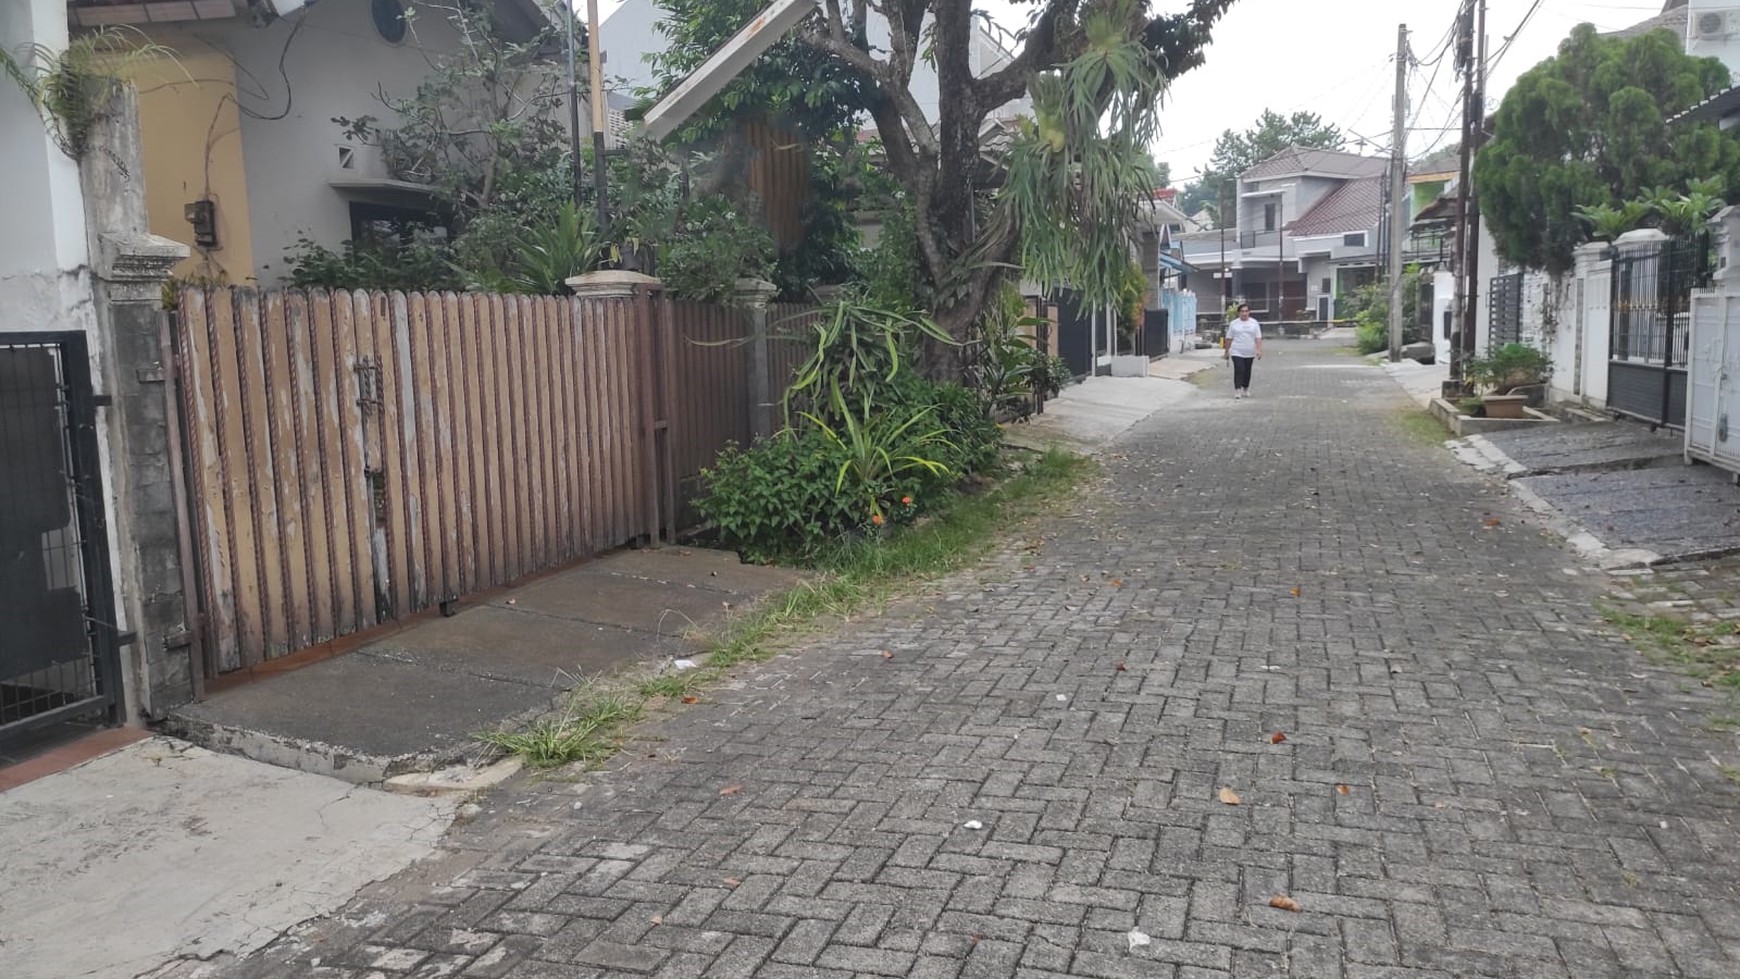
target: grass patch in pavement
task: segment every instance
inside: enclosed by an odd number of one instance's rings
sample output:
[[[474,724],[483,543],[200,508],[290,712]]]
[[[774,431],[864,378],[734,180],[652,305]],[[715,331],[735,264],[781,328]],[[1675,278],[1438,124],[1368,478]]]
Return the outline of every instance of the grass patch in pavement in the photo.
[[[1731,698],[1740,698],[1740,626],[1725,623],[1695,624],[1676,617],[1657,614],[1639,614],[1604,605],[1600,610],[1603,618],[1653,661],[1676,666],[1698,679],[1706,686],[1726,691]]]
[[[1396,413],[1395,420],[1398,427],[1409,440],[1429,445],[1440,446],[1452,437],[1450,433],[1438,419],[1425,409],[1411,406]]]
[[[561,708],[520,731],[485,732],[477,740],[507,753],[519,755],[529,767],[547,769],[574,763],[597,765],[621,747],[626,727],[659,703],[696,703],[708,687],[739,666],[769,658],[787,641],[818,624],[872,607],[923,582],[962,569],[981,556],[1013,526],[1033,516],[1080,485],[1096,466],[1090,459],[1055,448],[1043,454],[1032,454],[1001,481],[980,493],[956,495],[931,517],[882,539],[861,539],[843,543],[815,561],[816,579],[769,598],[729,622],[687,670],[670,667],[653,676],[640,671],[589,680],[570,691]]]

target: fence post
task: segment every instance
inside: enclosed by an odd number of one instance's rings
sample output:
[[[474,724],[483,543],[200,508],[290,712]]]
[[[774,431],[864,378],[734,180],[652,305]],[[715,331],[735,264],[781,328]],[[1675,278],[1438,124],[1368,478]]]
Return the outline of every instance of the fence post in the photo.
[[[769,306],[778,289],[773,283],[753,278],[740,278],[735,285],[735,300],[748,311],[749,319],[747,358],[749,416],[751,436],[755,439],[767,438],[774,433],[775,401],[772,381],[769,342]]]
[[[165,358],[166,316],[161,300],[173,267],[189,254],[186,245],[147,232],[136,92],[124,86],[113,94],[80,171],[94,275],[94,295],[102,370],[95,380],[98,392],[107,395],[110,414],[105,423],[112,461],[104,478],[114,502],[114,556],[119,575],[116,599],[126,632],[131,634],[129,716],[161,717],[171,707],[199,696],[205,663],[196,661],[197,598],[184,571],[183,533],[192,533],[185,525],[180,472],[179,417],[173,383],[173,362]]]

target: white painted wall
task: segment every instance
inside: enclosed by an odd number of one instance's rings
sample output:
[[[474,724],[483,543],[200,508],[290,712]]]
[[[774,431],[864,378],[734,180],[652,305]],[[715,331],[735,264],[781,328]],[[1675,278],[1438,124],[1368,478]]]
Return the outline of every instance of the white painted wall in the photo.
[[[1452,356],[1451,339],[1446,334],[1444,327],[1446,316],[1453,314],[1455,303],[1455,275],[1445,269],[1433,273],[1433,302],[1431,335],[1434,343],[1437,363],[1448,364]]]
[[[0,235],[0,307],[7,311],[4,331],[89,329],[88,245],[78,166],[58,150],[26,96],[9,79],[0,78],[0,197],[0,213],[6,216]],[[57,51],[67,45],[67,24],[64,0],[8,0],[0,3],[0,45],[15,53],[35,42]]]
[[[345,143],[333,118],[372,115],[390,125],[392,115],[376,96],[409,97],[430,71],[430,61],[456,45],[456,33],[438,11],[423,8],[402,44],[388,44],[374,29],[367,0],[325,0],[261,28],[241,19],[192,26],[187,32],[236,61],[244,159],[246,163],[252,246],[257,273],[264,284],[275,282],[285,271],[283,259],[302,233],[333,249],[350,236],[349,202],[360,198],[392,202],[377,194],[335,189],[329,181],[346,175],[338,166],[339,147]],[[411,196],[400,203],[417,203]]]
[[[1732,73],[1740,70],[1740,33],[1702,39],[1697,36],[1698,15],[1703,12],[1730,12],[1731,23],[1740,19],[1740,0],[1689,0],[1686,45],[1687,53],[1699,57],[1713,57],[1722,60]]]

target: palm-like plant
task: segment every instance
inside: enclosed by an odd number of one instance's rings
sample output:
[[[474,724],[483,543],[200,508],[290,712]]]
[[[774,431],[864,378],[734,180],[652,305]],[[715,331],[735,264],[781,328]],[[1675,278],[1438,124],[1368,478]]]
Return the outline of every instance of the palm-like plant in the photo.
[[[863,397],[858,405],[849,405],[838,382],[830,383],[831,419],[809,411],[801,414],[842,456],[836,475],[835,494],[851,493],[860,497],[864,512],[873,524],[884,525],[890,502],[902,482],[914,476],[948,477],[951,469],[935,457],[957,451],[938,422],[934,406],[920,409],[904,417],[874,410],[868,396]]]
[[[548,222],[530,229],[524,242],[516,248],[511,280],[517,291],[545,295],[566,293],[566,279],[598,268],[601,255],[602,242],[593,213],[570,202],[564,203]]]
[[[174,61],[173,51],[153,42],[135,27],[108,26],[74,37],[61,52],[36,43],[27,47],[21,57],[0,49],[0,72],[20,87],[46,124],[57,146],[72,160],[81,160],[88,152],[92,135],[104,118],[108,102],[124,82],[128,69],[137,64],[163,59]]]
[[[1593,240],[1614,241],[1624,234],[1639,227],[1652,211],[1651,205],[1641,201],[1629,201],[1617,207],[1607,204],[1579,207],[1577,213],[1590,226]]]
[[[849,294],[825,305],[804,338],[813,348],[798,369],[786,396],[787,405],[806,404],[819,409],[827,409],[829,388],[870,395],[876,387],[891,383],[904,367],[912,343],[924,338],[943,344],[953,343],[947,332],[925,316],[903,313],[863,298]]]

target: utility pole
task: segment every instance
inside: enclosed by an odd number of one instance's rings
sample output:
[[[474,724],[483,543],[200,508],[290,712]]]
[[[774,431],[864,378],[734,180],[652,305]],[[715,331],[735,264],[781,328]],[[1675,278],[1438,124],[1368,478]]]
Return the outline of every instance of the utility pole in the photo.
[[[564,0],[561,5],[566,29],[567,55],[567,79],[569,91],[569,105],[572,195],[575,206],[578,211],[582,196],[584,183],[580,136],[580,122],[576,66],[577,60],[575,30],[576,14],[569,0]]]
[[[1410,57],[1407,26],[1399,25],[1396,59],[1396,80],[1390,173],[1390,205],[1387,264],[1389,280],[1389,358],[1392,363],[1401,361],[1403,339],[1403,255],[1408,216],[1404,204],[1407,159],[1406,152],[1407,74]]]
[[[607,168],[605,138],[607,99],[603,84],[603,61],[597,0],[588,0],[588,43],[589,77],[594,156],[594,178],[598,227],[601,234],[608,234],[609,214],[607,187]]]
[[[1484,143],[1485,133],[1486,72],[1488,55],[1486,30],[1487,0],[1475,0],[1477,8],[1473,48],[1476,52],[1471,81],[1472,96],[1465,122],[1467,137],[1463,153],[1464,167],[1467,172],[1465,216],[1467,231],[1467,281],[1462,328],[1463,364],[1477,356],[1477,316],[1482,293],[1479,277],[1480,237],[1481,218],[1476,190],[1473,186],[1471,169],[1473,157]]]
[[[1456,64],[1463,76],[1461,143],[1456,211],[1455,284],[1451,346],[1450,378],[1443,391],[1446,397],[1461,397],[1465,392],[1465,350],[1464,333],[1470,320],[1466,313],[1472,303],[1468,294],[1470,256],[1478,253],[1477,241],[1472,241],[1468,222],[1471,179],[1475,58],[1475,4],[1481,0],[1466,0],[1458,14]]]

